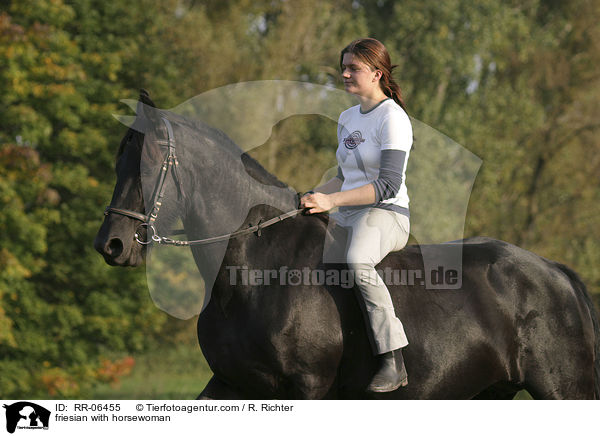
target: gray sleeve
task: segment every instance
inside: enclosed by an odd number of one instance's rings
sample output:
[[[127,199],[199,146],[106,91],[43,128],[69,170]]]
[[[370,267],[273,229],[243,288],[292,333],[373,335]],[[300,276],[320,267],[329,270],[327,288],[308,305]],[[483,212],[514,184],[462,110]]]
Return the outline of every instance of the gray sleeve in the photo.
[[[378,179],[372,183],[375,189],[376,198],[376,202],[378,202],[395,197],[402,183],[402,173],[403,175],[406,152],[401,150],[393,149],[381,150],[381,159]]]
[[[343,181],[345,180],[345,179],[340,166],[338,164],[337,173],[336,177]]]

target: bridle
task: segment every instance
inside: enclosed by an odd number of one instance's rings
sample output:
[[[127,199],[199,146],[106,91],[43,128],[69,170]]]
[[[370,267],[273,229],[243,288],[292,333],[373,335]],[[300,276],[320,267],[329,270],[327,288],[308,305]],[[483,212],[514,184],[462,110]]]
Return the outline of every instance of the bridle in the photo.
[[[171,123],[167,118],[161,117],[167,132],[167,140],[157,140],[157,145],[168,145],[168,151],[162,164],[158,180],[153,194],[150,212],[146,215],[135,211],[114,207],[110,205],[106,207],[103,215],[107,216],[111,213],[125,216],[142,222],[137,228],[134,237],[135,241],[142,245],[148,245],[154,242],[165,245],[184,246],[203,245],[228,240],[236,237],[253,233],[260,237],[262,229],[296,215],[304,209],[296,209],[276,217],[241,230],[227,234],[198,240],[179,240],[159,235],[154,225],[163,201],[165,190],[165,182],[168,174],[171,170],[180,197],[185,198],[178,169],[179,162],[175,153],[175,141]],[[140,239],[139,229],[144,227],[151,232],[151,238],[145,241]],[[185,231],[176,231],[172,234],[181,234]]]

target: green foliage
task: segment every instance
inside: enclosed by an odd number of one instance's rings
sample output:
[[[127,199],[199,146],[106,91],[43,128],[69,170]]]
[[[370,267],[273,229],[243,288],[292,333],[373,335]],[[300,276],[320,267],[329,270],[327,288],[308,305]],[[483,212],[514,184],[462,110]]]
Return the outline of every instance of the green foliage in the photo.
[[[166,317],[154,310],[145,291],[143,271],[126,273],[110,270],[93,250],[92,242],[100,221],[100,212],[111,192],[110,170],[120,131],[110,115],[125,88],[116,78],[123,66],[111,51],[95,53],[86,50],[81,41],[88,35],[71,33],[70,25],[87,12],[56,1],[12,2],[7,12],[0,16],[2,95],[1,115],[0,184],[2,211],[0,218],[0,301],[0,363],[6,370],[0,382],[0,391],[5,396],[34,396],[48,394],[70,397],[80,395],[94,383],[102,381],[102,357],[109,352],[139,350],[151,343]]]
[[[449,136],[484,160],[469,203],[466,235],[487,235],[507,240],[575,268],[593,292],[600,290],[600,226],[598,112],[599,106],[600,6],[593,0],[568,2],[467,0],[427,1],[358,0],[234,1],[143,0],[129,4],[115,0],[16,0],[3,2],[0,22],[0,393],[7,397],[82,397],[97,384],[114,382],[134,364],[125,356],[142,352],[175,332],[173,321],[156,308],[149,297],[143,270],[109,268],[91,246],[114,183],[114,153],[125,130],[110,114],[124,110],[118,100],[136,97],[140,88],[147,88],[158,107],[170,108],[202,92],[231,83],[263,79],[300,80],[339,86],[338,58],[341,48],[356,37],[373,36],[385,42],[397,67],[396,74],[405,95],[410,115]],[[268,142],[252,152],[266,168],[301,192],[315,186],[335,163],[335,123],[316,116],[298,116],[279,122]],[[444,223],[447,217],[430,216],[421,221]]]

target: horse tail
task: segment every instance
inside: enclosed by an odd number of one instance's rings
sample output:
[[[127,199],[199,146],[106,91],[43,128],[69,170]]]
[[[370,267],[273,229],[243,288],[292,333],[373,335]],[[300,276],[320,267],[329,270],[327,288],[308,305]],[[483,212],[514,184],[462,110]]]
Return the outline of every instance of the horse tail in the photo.
[[[574,287],[580,294],[589,311],[594,331],[594,382],[595,398],[600,400],[600,324],[598,318],[598,314],[591,299],[586,287],[576,272],[564,265],[557,263],[556,264],[559,268],[569,279]]]

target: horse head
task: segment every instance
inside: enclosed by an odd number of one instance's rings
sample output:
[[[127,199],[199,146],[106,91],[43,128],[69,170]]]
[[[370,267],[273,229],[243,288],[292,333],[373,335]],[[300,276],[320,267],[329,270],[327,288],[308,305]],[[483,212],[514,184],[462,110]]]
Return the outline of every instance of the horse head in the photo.
[[[94,246],[108,264],[115,266],[138,266],[143,262],[146,252],[144,242],[155,232],[159,225],[163,228],[172,221],[172,217],[164,216],[160,223],[148,224],[148,218],[153,212],[148,206],[153,206],[152,199],[155,194],[150,186],[154,187],[159,176],[164,156],[164,148],[159,145],[159,140],[167,138],[166,126],[161,124],[161,112],[157,109],[146,91],[142,89],[137,106],[137,117],[121,141],[117,154],[115,167],[117,179],[110,205],[105,212],[105,219],[95,239]],[[172,190],[180,189],[165,178],[165,190],[170,194]],[[171,202],[180,200],[181,196],[165,195],[166,199]],[[178,210],[177,205],[168,205],[167,210]]]
[[[141,91],[139,101],[124,101],[136,110],[136,117],[118,117],[130,127],[121,142],[117,156],[116,169],[117,179],[110,205],[105,209],[105,218],[95,240],[95,248],[110,266],[137,266],[147,260],[146,270],[150,292],[157,305],[177,317],[186,318],[201,311],[187,303],[192,291],[200,302],[208,302],[213,284],[225,255],[229,235],[242,228],[247,228],[285,212],[295,211],[297,204],[297,193],[266,170],[238,146],[228,135],[199,118],[181,115],[174,111],[157,109],[146,91]],[[183,232],[179,229],[173,233],[173,224],[183,224],[184,239],[191,242],[208,241],[206,245],[193,244],[191,251],[170,251],[171,235]],[[185,289],[175,289],[176,285],[164,286],[159,273],[165,268],[174,268],[187,277]]]

